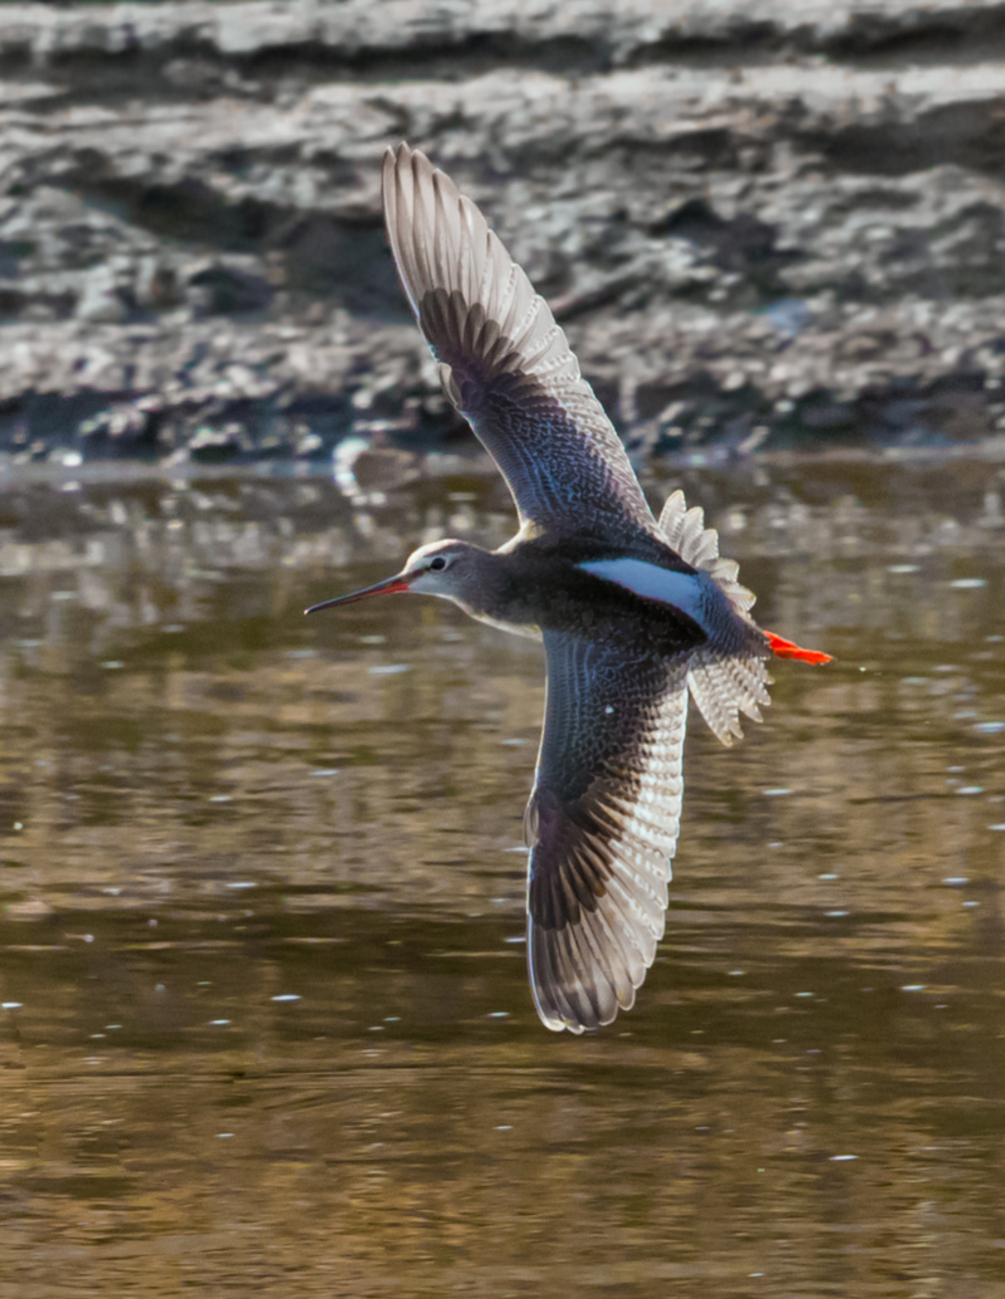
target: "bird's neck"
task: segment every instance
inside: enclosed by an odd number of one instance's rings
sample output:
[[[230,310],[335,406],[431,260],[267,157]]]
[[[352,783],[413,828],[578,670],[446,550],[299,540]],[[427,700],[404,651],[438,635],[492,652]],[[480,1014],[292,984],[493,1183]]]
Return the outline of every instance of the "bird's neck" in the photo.
[[[536,583],[528,582],[524,565],[514,553],[506,550],[490,552],[472,546],[470,575],[462,590],[452,598],[473,618],[517,635],[540,638],[539,616],[535,600]]]

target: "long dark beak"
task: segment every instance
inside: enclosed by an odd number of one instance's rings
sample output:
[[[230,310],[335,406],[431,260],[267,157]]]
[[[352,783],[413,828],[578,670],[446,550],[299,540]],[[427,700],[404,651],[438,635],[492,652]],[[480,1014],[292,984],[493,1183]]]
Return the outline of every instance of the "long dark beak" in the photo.
[[[409,591],[411,579],[401,574],[397,574],[373,585],[355,592],[323,601],[306,609],[304,614],[311,614],[327,608],[354,603],[374,595],[389,594]]]

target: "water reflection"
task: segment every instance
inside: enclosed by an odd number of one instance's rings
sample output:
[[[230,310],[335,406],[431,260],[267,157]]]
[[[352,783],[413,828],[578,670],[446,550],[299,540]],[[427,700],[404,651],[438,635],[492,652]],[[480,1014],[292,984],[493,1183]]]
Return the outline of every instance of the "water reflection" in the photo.
[[[727,753],[694,721],[686,759],[688,792],[666,939],[635,1011],[591,1041],[552,1036],[538,1025],[524,976],[521,817],[534,765],[542,696],[540,648],[474,624],[442,602],[390,600],[305,622],[304,605],[389,573],[413,547],[445,532],[503,541],[513,520],[501,484],[458,465],[353,505],[328,481],[255,476],[12,483],[0,490],[0,789],[0,1148],[5,1190],[0,1249],[10,1293],[44,1292],[73,1268],[78,1293],[274,1287],[295,1294],[540,1294],[557,1285],[590,1294],[647,1295],[714,1285],[721,1295],[1001,1295],[1005,1282],[1002,1029],[1005,673],[1001,468],[965,463],[689,470],[674,480],[707,509],[758,595],[762,622],[840,656],[825,672],[780,663],[768,722]]]

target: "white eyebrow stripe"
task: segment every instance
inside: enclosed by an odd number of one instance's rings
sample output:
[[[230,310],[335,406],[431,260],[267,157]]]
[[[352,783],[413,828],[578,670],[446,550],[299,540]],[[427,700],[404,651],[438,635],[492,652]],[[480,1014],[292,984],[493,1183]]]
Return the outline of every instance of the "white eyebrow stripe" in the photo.
[[[710,631],[706,621],[706,612],[702,579],[696,574],[688,574],[663,568],[645,561],[630,558],[585,561],[577,565],[580,569],[631,591],[638,596],[671,606],[683,612],[706,631]]]

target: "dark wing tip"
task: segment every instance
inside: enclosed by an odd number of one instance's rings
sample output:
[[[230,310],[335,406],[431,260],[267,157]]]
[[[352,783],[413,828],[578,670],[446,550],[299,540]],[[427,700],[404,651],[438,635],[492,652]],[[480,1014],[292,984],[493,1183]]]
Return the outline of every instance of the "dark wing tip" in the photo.
[[[603,793],[595,781],[586,799],[564,805],[546,790],[538,792],[539,837],[530,864],[528,895],[528,960],[536,1007],[543,1022],[553,1030],[567,1029],[576,1034],[611,1023],[620,1010],[629,1010],[653,960],[664,927],[670,857],[675,845],[677,817],[675,808],[653,814],[640,790],[626,798],[613,789]]]
[[[384,152],[382,191],[388,237],[403,285],[421,328],[441,363],[469,368],[483,384],[498,374],[522,374],[544,383],[575,384],[579,379],[578,366],[547,305],[489,227],[484,215],[424,153],[403,143]]]
[[[542,1021],[552,1031],[568,1030],[574,1034],[596,1030],[612,1022],[621,1010],[630,1010],[655,954],[657,939],[649,924],[639,920],[629,921],[614,908],[604,906],[591,913],[583,912],[579,922],[552,929],[528,920],[528,955],[535,1006]]]

